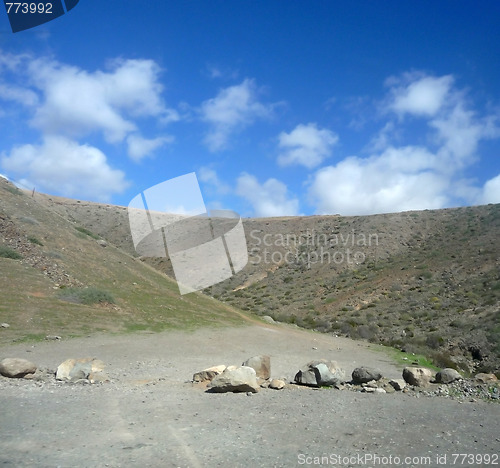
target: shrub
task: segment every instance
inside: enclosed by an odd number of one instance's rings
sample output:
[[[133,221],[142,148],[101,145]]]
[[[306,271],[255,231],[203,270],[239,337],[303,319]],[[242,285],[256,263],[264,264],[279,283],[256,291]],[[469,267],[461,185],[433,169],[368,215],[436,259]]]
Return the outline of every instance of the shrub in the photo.
[[[83,227],[78,227],[80,226],[74,228],[79,232],[88,236],[94,239],[99,239],[99,236],[96,235],[87,229]]]
[[[42,246],[43,246],[43,243],[37,238],[33,236],[29,236],[28,239],[29,242],[35,244]]]
[[[22,255],[6,246],[2,245],[0,245],[0,257],[12,259],[22,259]]]
[[[115,303],[113,296],[108,292],[93,287],[84,289],[71,287],[61,290],[60,295],[61,299],[70,302],[81,304],[89,305],[99,303]]]

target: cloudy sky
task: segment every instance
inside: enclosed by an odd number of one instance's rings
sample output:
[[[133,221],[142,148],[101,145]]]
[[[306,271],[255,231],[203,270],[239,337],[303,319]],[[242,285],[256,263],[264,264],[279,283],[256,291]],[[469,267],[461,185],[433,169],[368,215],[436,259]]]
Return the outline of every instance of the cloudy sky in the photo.
[[[160,182],[195,171],[206,203],[210,208],[229,208],[245,216],[334,214],[355,215],[492,203],[500,201],[500,2],[486,0],[480,4],[453,1],[385,2],[316,0],[220,1],[109,0],[105,2],[82,0],[70,13],[34,29],[12,34],[5,11],[0,16],[0,173],[27,187],[62,196],[127,205],[136,194]],[[170,203],[182,206],[182,199]]]

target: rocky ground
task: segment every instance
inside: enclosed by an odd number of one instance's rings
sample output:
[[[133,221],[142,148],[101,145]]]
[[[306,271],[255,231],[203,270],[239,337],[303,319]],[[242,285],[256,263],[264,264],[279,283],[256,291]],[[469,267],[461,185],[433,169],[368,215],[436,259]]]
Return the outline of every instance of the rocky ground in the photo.
[[[39,369],[32,380],[0,378],[1,405],[0,420],[0,462],[3,466],[78,467],[227,467],[252,466],[273,467],[330,464],[341,466],[485,466],[486,457],[453,461],[453,454],[498,455],[500,448],[498,429],[500,405],[476,392],[491,393],[470,381],[388,393],[362,392],[362,385],[346,385],[343,390],[307,387],[289,384],[300,367],[309,361],[321,358],[336,360],[349,376],[353,369],[362,365],[379,369],[386,380],[401,379],[402,370],[385,355],[366,344],[279,325],[253,326],[236,328],[203,329],[193,332],[172,332],[157,334],[107,335],[68,340],[53,340],[32,345],[18,344],[0,348],[0,358],[21,357],[36,363]],[[214,365],[239,365],[248,358],[258,354],[271,355],[271,377],[284,379],[288,384],[281,390],[262,389],[257,393],[207,393],[203,385],[191,383],[193,373]],[[57,366],[67,358],[94,357],[104,361],[110,382],[91,384],[84,380],[73,382],[55,381],[54,374]],[[449,398],[431,398],[441,393]]]

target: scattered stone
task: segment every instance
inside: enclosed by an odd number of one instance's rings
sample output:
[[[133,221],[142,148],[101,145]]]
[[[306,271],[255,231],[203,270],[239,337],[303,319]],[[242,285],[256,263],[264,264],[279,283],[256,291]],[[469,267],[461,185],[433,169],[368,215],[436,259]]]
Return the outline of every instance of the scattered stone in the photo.
[[[435,379],[436,383],[449,384],[457,380],[463,379],[462,378],[462,376],[454,369],[450,368],[446,368],[439,371],[436,375]]]
[[[218,375],[223,373],[226,369],[226,365],[217,365],[219,366],[214,366],[203,370],[194,374],[193,377],[193,382],[202,382],[211,381]]]
[[[390,385],[397,391],[402,391],[406,386],[406,381],[403,379],[393,379],[389,381],[389,385]]]
[[[352,382],[355,384],[360,384],[365,383],[371,381],[379,381],[382,377],[382,373],[377,369],[362,366],[357,368],[353,370],[352,375]]]
[[[370,388],[378,388],[378,385],[376,381],[375,380],[371,380],[373,381],[366,382],[362,384],[363,387]]]
[[[218,375],[210,382],[208,386],[211,392],[221,393],[228,392],[235,392],[256,393],[259,391],[259,387],[255,370],[252,367],[242,366],[232,369],[227,368],[222,374]]]
[[[280,379],[272,379],[269,384],[269,388],[277,390],[281,390],[282,389],[286,386],[285,381],[284,381]]]
[[[498,382],[498,379],[495,374],[489,373],[478,373],[475,377],[476,380],[481,383],[485,383]]]
[[[2,328],[8,328],[11,326],[7,323],[1,323],[0,326]]]
[[[256,376],[266,380],[270,378],[271,372],[271,367],[270,356],[266,355],[255,356],[250,358],[241,364],[242,366],[249,367],[253,368],[256,372]]]
[[[422,367],[406,367],[403,371],[403,377],[406,382],[411,385],[421,387],[425,387],[429,385],[431,380],[434,376],[433,372],[429,369]]]
[[[275,320],[271,317],[267,315],[263,316],[262,315],[262,320],[263,320],[268,323],[273,324],[275,323]]]
[[[321,360],[311,361],[300,369],[295,376],[294,381],[299,384],[317,387],[324,386],[337,386],[341,384],[345,381],[345,371],[339,367],[336,361],[328,361],[323,359]]]
[[[22,378],[29,374],[33,374],[37,371],[37,366],[33,363],[25,359],[19,358],[4,358],[0,363],[0,374],[6,377],[13,378]]]
[[[385,389],[381,388],[375,388],[374,393],[384,394],[387,393]]]
[[[363,387],[362,390],[362,392],[369,393],[375,393],[375,391],[376,389],[372,387]]]

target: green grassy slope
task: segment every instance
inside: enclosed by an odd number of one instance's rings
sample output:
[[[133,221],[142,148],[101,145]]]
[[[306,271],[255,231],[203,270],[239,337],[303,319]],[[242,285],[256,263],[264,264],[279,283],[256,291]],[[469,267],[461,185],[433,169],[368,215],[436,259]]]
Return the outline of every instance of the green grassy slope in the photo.
[[[39,338],[49,335],[71,336],[101,331],[121,332],[148,329],[157,331],[169,328],[190,329],[198,326],[243,324],[246,318],[238,311],[202,294],[180,296],[176,283],[165,275],[137,260],[110,244],[103,248],[97,241],[96,236],[48,209],[29,194],[19,191],[0,178],[0,247],[12,249],[23,257],[19,260],[0,257],[0,322],[9,324],[10,328],[0,328],[0,344],[17,340]],[[114,299],[114,303],[101,303],[86,305],[64,301],[60,294],[73,287],[79,288],[92,287],[108,292]]]

